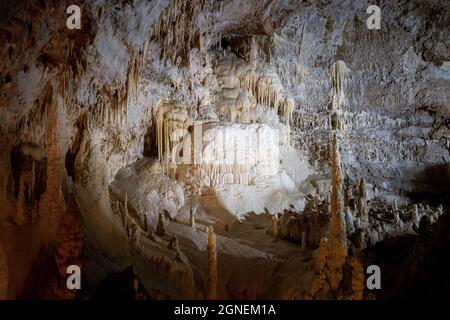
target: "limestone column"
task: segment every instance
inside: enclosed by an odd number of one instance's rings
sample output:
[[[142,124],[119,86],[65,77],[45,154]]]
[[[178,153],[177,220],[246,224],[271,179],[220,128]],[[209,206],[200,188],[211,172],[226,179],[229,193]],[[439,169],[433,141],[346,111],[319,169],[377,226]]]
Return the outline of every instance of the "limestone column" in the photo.
[[[306,231],[303,231],[301,234],[301,251],[304,252],[306,251],[307,245],[307,235]]]
[[[363,261],[363,256],[361,251],[357,251],[350,258],[349,262],[351,273],[351,282],[352,294],[347,298],[354,300],[361,300],[364,298],[365,280],[365,273]]]
[[[128,196],[126,191],[125,195],[124,204],[123,220],[123,224],[126,229],[127,226],[128,210]]]
[[[206,299],[211,300],[217,300],[217,256],[216,239],[216,235],[214,231],[213,226],[209,225],[207,229],[208,239],[207,247],[208,259],[208,267],[209,265],[207,284],[207,292]]]
[[[338,289],[343,276],[343,269],[347,253],[347,242],[346,227],[343,209],[342,184],[342,174],[338,146],[338,142],[336,134],[334,133],[332,143],[332,180],[331,203],[330,239],[329,241],[331,258],[330,260],[331,266],[331,276],[330,280],[333,291]]]
[[[278,240],[279,232],[279,223],[278,214],[274,214],[272,217],[272,229],[273,235],[275,238],[275,240]]]
[[[358,216],[361,220],[362,221],[367,222],[368,209],[367,206],[367,196],[366,185],[364,177],[361,177],[359,184],[358,192],[357,209]]]
[[[157,225],[156,231],[157,235],[161,236],[165,236],[166,232],[163,219],[162,213],[159,213],[159,215]]]
[[[190,226],[194,229],[196,228],[195,221],[195,210],[194,208],[190,208]]]

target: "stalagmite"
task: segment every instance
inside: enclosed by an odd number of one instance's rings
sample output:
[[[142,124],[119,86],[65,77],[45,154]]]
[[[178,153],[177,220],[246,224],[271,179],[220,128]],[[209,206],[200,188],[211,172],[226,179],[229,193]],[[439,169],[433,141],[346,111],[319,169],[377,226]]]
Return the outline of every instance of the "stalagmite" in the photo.
[[[294,109],[295,103],[293,99],[288,97],[286,97],[282,106],[283,112],[284,118],[285,116],[285,121],[286,125],[289,125],[291,120]]]
[[[207,292],[206,299],[211,300],[217,300],[217,258],[216,239],[216,235],[212,225],[207,227],[208,241],[207,245],[208,259],[208,271],[207,288]]]
[[[124,204],[124,209],[122,219],[123,217],[123,224],[125,228],[127,228],[128,216],[129,216],[128,211],[128,194],[126,191],[125,195]]]
[[[344,210],[345,214],[345,218],[347,230],[348,235],[349,234],[353,234],[355,230],[355,224],[354,217],[349,207],[347,206],[346,205]]]
[[[350,208],[352,207],[353,201],[353,194],[352,187],[347,187],[345,190],[344,205],[349,207]]]
[[[306,231],[303,231],[301,234],[301,248],[302,252],[305,252],[307,248],[307,235]]]
[[[332,144],[332,180],[331,203],[330,239],[329,241],[331,258],[330,260],[331,276],[330,282],[333,290],[337,290],[339,288],[343,275],[343,268],[347,254],[347,241],[345,221],[343,209],[342,188],[342,173],[339,154],[338,142],[336,134],[334,134]]]
[[[252,71],[256,70],[259,59],[259,50],[257,42],[254,36],[251,38],[250,49],[250,54],[249,59],[252,67]]]
[[[190,208],[190,226],[194,229],[196,228],[195,219],[195,213],[196,213],[194,208]]]
[[[161,236],[165,236],[166,232],[162,213],[159,213],[157,225],[156,230],[157,235]]]
[[[368,214],[367,201],[367,194],[366,185],[364,177],[361,177],[360,181],[359,182],[358,192],[357,205],[357,210],[358,216],[361,220],[365,222]]]
[[[413,219],[413,226],[414,224],[417,228],[419,225],[421,217],[418,209],[417,204],[414,206]]]
[[[361,251],[358,251],[351,256],[350,255],[349,264],[351,272],[351,283],[352,293],[349,298],[353,300],[361,300],[364,298],[365,282],[365,273],[363,259],[363,255]]]
[[[330,213],[331,215],[331,194],[329,193],[327,193],[326,200],[327,213]]]
[[[330,270],[329,271],[330,265],[329,267],[330,251],[329,242],[327,237],[320,238],[319,248],[313,252],[313,270],[314,274],[311,282],[309,290],[310,294],[313,299],[317,298],[316,295],[322,291],[334,290],[331,286],[329,274]]]
[[[64,280],[67,276],[67,265],[74,264],[80,265],[82,261],[81,254],[85,239],[82,229],[82,218],[75,199],[73,195],[69,193],[67,200],[66,209],[61,218],[56,237],[56,248],[54,257],[59,273]]]
[[[276,241],[277,239],[278,241],[279,227],[279,220],[277,212],[276,214],[272,215],[272,233]]]
[[[401,230],[403,227],[403,222],[400,217],[399,211],[397,210],[395,210],[394,213],[394,224],[398,226]]]

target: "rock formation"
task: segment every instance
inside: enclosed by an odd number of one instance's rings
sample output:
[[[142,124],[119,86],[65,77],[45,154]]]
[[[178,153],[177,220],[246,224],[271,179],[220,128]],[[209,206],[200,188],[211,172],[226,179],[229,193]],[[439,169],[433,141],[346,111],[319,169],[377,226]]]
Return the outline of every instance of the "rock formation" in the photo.
[[[357,207],[357,215],[363,222],[367,222],[368,211],[367,204],[367,195],[365,179],[362,177],[359,182],[358,188]]]
[[[162,213],[160,213],[158,217],[158,221],[156,229],[156,234],[159,236],[165,236],[166,232],[165,224],[164,223],[164,219]]]
[[[414,236],[425,244],[416,257],[407,246],[398,249],[395,256],[408,257],[408,266],[447,265],[432,255],[444,252],[433,245],[439,241],[426,230],[444,230],[450,205],[449,54],[448,1],[426,1],[381,2],[382,30],[369,30],[365,24],[367,2],[302,1],[179,0],[75,1],[81,11],[81,29],[67,28],[67,3],[47,0],[9,2],[0,18],[0,197],[0,298],[96,298],[100,295],[121,297],[267,299],[369,299],[363,288],[363,267],[375,256],[390,258],[392,237],[407,245]],[[89,286],[76,293],[64,291],[65,265],[82,263]],[[405,267],[400,282],[421,276]],[[106,293],[123,285],[128,294]]]
[[[216,239],[216,235],[212,226],[208,226],[207,231],[208,240],[207,241],[208,265],[207,289],[206,299],[213,300],[217,299],[217,282],[218,278],[217,269],[217,256]]]
[[[276,214],[274,215],[272,215],[272,234],[276,240],[278,239],[279,229],[279,222],[278,215]]]
[[[58,230],[56,241],[56,247],[55,260],[60,274],[63,279],[67,277],[67,267],[70,265],[75,265],[82,266],[80,258],[84,242],[84,236],[82,231],[81,218],[76,202],[73,195],[69,194],[66,206],[66,209],[62,217]]]
[[[329,241],[330,253],[330,266],[331,270],[330,281],[332,289],[336,290],[339,286],[343,276],[343,268],[347,254],[347,242],[346,227],[343,208],[342,185],[342,174],[339,153],[339,148],[336,133],[333,137],[331,154],[332,160],[332,177],[331,206],[330,237]]]
[[[196,227],[195,220],[195,216],[196,210],[193,208],[191,208],[190,211],[190,226],[195,229]]]

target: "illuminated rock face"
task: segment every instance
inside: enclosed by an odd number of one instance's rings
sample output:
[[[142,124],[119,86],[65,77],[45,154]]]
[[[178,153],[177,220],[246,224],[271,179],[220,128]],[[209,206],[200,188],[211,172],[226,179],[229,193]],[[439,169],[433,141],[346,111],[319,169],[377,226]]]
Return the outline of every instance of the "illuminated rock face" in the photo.
[[[206,131],[202,163],[213,171],[222,171],[222,165],[225,169],[223,179],[223,183],[249,184],[253,182],[253,178],[274,176],[278,174],[280,155],[280,136],[279,132],[265,125],[252,124],[248,125],[225,124],[217,126]]]
[[[131,264],[148,291],[174,298],[336,298],[347,271],[351,272],[353,293],[342,297],[362,297],[363,263],[355,252],[369,249],[392,234],[413,234],[448,211],[450,144],[448,123],[450,94],[447,2],[412,0],[406,5],[385,1],[382,6],[382,30],[368,30],[363,22],[367,1],[312,1],[299,3],[295,1],[189,0],[157,1],[142,0],[114,1],[78,1],[82,8],[82,30],[68,30],[64,21],[65,1],[33,0],[12,2],[0,22],[0,180],[0,298],[20,295],[44,247],[51,258],[55,260],[61,277],[67,263],[84,263],[87,282],[94,284]],[[438,195],[428,203],[404,195]],[[341,132],[332,152],[330,130]],[[212,224],[217,233],[207,233],[207,226]],[[276,220],[277,228],[272,228],[271,214]],[[329,292],[327,276],[333,281]]]
[[[199,179],[211,187],[221,184],[237,184],[248,185],[254,183],[254,179],[268,177],[272,177],[278,174],[280,158],[280,143],[279,132],[266,125],[254,124],[238,124],[214,122],[203,125],[197,129],[202,131],[199,136],[199,141],[193,138],[193,147],[194,151],[193,158],[186,157],[179,160],[183,163],[181,165],[186,171],[190,165],[197,165],[199,169],[197,174]],[[196,143],[202,145],[197,149]],[[198,154],[194,154],[198,149]]]

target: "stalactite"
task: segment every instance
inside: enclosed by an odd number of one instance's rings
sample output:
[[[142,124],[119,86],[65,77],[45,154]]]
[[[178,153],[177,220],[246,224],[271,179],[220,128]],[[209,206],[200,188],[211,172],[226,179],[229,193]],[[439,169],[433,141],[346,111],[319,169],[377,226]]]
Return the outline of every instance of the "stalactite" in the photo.
[[[288,97],[286,97],[283,102],[282,106],[283,114],[285,118],[285,122],[288,127],[290,124],[290,120],[291,120],[294,109],[295,103],[293,99]]]
[[[254,36],[251,38],[250,49],[250,56],[249,58],[252,69],[252,71],[255,71],[257,67],[259,60],[259,50],[257,42]]]
[[[344,96],[343,85],[345,77],[350,71],[346,65],[344,61],[338,60],[331,65],[330,70],[330,78],[333,90],[333,95],[332,93],[331,100],[330,109],[335,109],[339,108],[342,104]]]
[[[190,44],[193,39],[201,34],[205,30],[199,30],[198,21],[192,17],[197,17],[206,6],[211,6],[210,10],[217,10],[221,3],[211,3],[204,0],[199,1],[179,0],[175,0],[166,7],[155,24],[153,31],[153,37],[158,41],[162,42],[161,54],[163,60],[170,59],[173,63],[178,56],[186,56],[188,48],[185,44]],[[205,22],[209,24],[214,22]]]
[[[173,149],[177,144],[181,142],[191,122],[189,117],[185,108],[175,106],[172,104],[165,103],[156,108],[154,119],[156,124],[156,131],[158,154],[159,161],[162,161],[164,157],[170,157]]]
[[[208,269],[207,290],[206,299],[211,300],[216,300],[217,298],[217,256],[216,239],[216,235],[211,224],[207,229],[208,240],[207,244],[208,262]]]
[[[245,72],[239,71],[237,73],[242,74],[239,78],[240,88],[249,92],[256,98],[257,103],[273,108],[277,113],[280,109],[287,125],[289,124],[294,108],[294,100],[287,95],[274,69],[270,67],[268,69],[262,68],[264,72],[253,66],[254,62],[253,61],[251,69]],[[254,59],[255,54],[251,52],[251,57]]]

